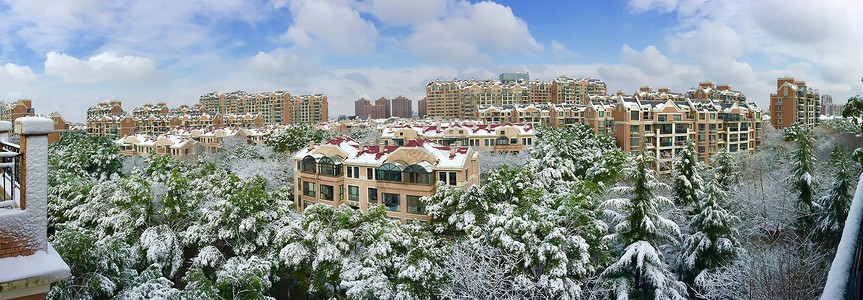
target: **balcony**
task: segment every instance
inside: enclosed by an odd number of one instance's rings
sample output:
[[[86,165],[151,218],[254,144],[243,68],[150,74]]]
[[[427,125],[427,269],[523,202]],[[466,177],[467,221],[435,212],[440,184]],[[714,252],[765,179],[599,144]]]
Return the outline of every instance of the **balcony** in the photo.
[[[861,175],[857,188],[858,193],[853,198],[845,224],[841,239],[829,271],[826,285],[820,299],[863,299],[863,239],[861,227],[861,221],[863,221],[863,194],[859,193],[863,186],[863,175]]]

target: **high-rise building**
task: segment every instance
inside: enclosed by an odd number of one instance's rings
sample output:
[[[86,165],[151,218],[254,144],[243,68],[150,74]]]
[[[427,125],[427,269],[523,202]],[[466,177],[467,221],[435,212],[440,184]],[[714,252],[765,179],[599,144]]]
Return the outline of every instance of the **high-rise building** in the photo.
[[[442,81],[438,80],[428,83],[426,87],[426,101],[427,117],[458,118],[462,119],[476,117],[478,106],[507,106],[532,103],[538,104],[559,103],[588,104],[591,95],[605,95],[607,89],[604,82],[594,79],[572,79],[562,76],[553,81],[528,81],[520,80],[509,83],[492,79],[486,80],[462,80]]]
[[[502,83],[507,84],[509,84],[514,83],[518,81],[529,81],[529,73],[502,73],[499,75],[499,79]]]
[[[397,97],[392,99],[391,102],[391,110],[392,116],[402,118],[412,118],[412,101],[408,98],[401,96]]]
[[[792,77],[777,78],[777,91],[770,94],[770,102],[771,124],[777,128],[785,128],[795,123],[798,123],[809,126],[813,126],[817,124],[821,113],[821,99],[819,91],[807,86],[804,81],[797,81]]]
[[[201,96],[199,99],[200,103],[206,111],[223,115],[232,114],[237,114],[258,113],[263,115],[264,122],[268,124],[289,123],[294,117],[290,115],[290,107],[295,104],[288,103],[293,99],[288,91],[264,92],[256,94],[252,94],[239,90],[225,94],[225,93],[212,92]]]
[[[418,118],[423,119],[427,117],[427,102],[426,98],[424,98],[418,101]]]
[[[360,99],[355,101],[355,116],[367,116],[371,114],[370,109],[370,105],[371,107],[370,101],[369,101],[364,98],[360,98]]]
[[[327,96],[322,94],[317,94],[313,95],[306,95],[294,96],[290,99],[287,114],[289,117],[289,123],[296,124],[304,123],[305,124],[314,124],[326,121],[328,120],[328,109]]]
[[[835,104],[832,101],[832,95],[821,95],[821,103],[822,107],[821,110],[821,114],[827,116],[842,116],[843,105]]]
[[[392,116],[392,105],[391,100],[384,97],[381,97],[375,101],[375,106],[379,105],[384,106],[384,108],[385,116],[382,118],[388,118]]]

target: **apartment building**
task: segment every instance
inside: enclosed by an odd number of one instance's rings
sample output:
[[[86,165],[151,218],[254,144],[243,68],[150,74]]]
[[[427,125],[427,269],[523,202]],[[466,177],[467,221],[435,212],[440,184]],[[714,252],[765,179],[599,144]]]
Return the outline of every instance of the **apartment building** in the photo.
[[[95,135],[104,136],[112,140],[125,136],[137,131],[137,122],[130,113],[124,113],[122,114],[107,114],[90,118],[88,118],[86,127],[87,133]]]
[[[636,97],[620,97],[613,109],[612,116],[615,128],[614,135],[618,145],[624,152],[638,151],[643,148],[657,156],[656,168],[660,173],[671,172],[671,165],[677,155],[684,147],[687,140],[695,141],[698,157],[706,163],[722,148],[730,152],[753,150],[761,147],[762,119],[762,110],[753,103],[720,103],[715,101],[686,99],[680,100],[643,100]]]
[[[842,116],[843,105],[835,104],[833,103],[831,95],[821,95],[821,115],[828,116]]]
[[[199,97],[200,104],[206,111],[223,115],[255,113],[262,115],[265,123],[270,124],[285,123],[289,123],[295,118],[291,114],[292,109],[295,104],[294,99],[288,91],[263,92],[254,94],[239,90],[233,92],[225,93],[213,92],[205,94]]]
[[[777,78],[777,91],[770,94],[770,109],[771,117],[770,121],[773,126],[779,129],[785,128],[794,123],[798,123],[810,126],[817,125],[821,112],[821,97],[819,91],[807,86],[804,81],[798,81],[791,77]]]
[[[427,117],[457,118],[462,119],[470,118],[475,115],[479,106],[510,106],[518,104],[543,103],[586,103],[591,92],[605,94],[606,90],[605,83],[595,79],[572,79],[562,76],[552,81],[527,81],[523,80],[503,81],[491,79],[485,80],[460,80],[444,81],[436,80],[427,84],[425,108]]]
[[[489,151],[499,153],[517,153],[529,149],[537,139],[533,124],[504,123],[494,124],[481,124],[473,122],[464,122],[462,123],[441,123],[434,125],[430,125],[419,123],[411,123],[385,127],[382,131],[380,139],[384,146],[394,145],[401,146],[412,140],[419,138],[428,139],[444,146],[468,146],[480,151]]]
[[[17,119],[22,117],[35,116],[35,111],[32,105],[32,101],[28,99],[20,99],[8,105],[5,105],[0,113],[0,121],[6,121],[13,122]]]
[[[529,124],[536,126],[564,127],[582,124],[590,125],[597,135],[608,136],[612,134],[614,121],[611,115],[612,105],[599,102],[592,102],[587,105],[577,105],[565,103],[555,104],[550,103],[540,104],[523,104],[508,106],[480,106],[477,118],[486,123],[498,123],[507,122]]]
[[[406,118],[411,118],[413,110],[412,104],[412,100],[402,96],[398,96],[398,97],[391,99],[391,113],[393,117]]]
[[[119,154],[130,156],[144,156],[142,157],[168,155],[179,158],[188,157],[192,157],[196,154],[194,149],[198,142],[193,139],[170,134],[157,135],[137,134],[132,134],[115,141],[115,145],[120,149]]]
[[[427,109],[427,100],[428,99],[424,98],[418,101],[418,118],[422,119],[426,118],[428,114]]]
[[[323,94],[315,94],[313,95],[307,95],[293,96],[290,100],[288,114],[289,118],[283,123],[298,124],[314,124],[328,120],[328,109],[327,96]],[[264,121],[268,124],[274,124],[268,122]]]
[[[713,82],[700,82],[698,87],[690,89],[686,94],[689,99],[696,100],[710,100],[722,103],[746,103],[746,97],[741,91],[731,90],[731,85],[717,85]]]
[[[312,144],[297,152],[293,157],[296,168],[294,173],[296,209],[300,211],[318,202],[334,206],[347,205],[365,212],[377,205],[385,205],[389,218],[404,223],[427,222],[431,219],[426,213],[424,204],[419,198],[434,195],[439,183],[465,189],[479,183],[479,153],[468,147],[446,147],[424,138],[413,139],[400,146],[364,145],[349,138],[337,138],[321,144]]]
[[[355,116],[368,116],[371,114],[370,109],[371,105],[370,101],[365,99],[366,98],[360,98],[354,102],[355,106]]]
[[[122,103],[119,101],[110,101],[108,102],[101,102],[96,105],[90,107],[87,111],[87,120],[107,115],[120,115],[125,112],[122,108]]]

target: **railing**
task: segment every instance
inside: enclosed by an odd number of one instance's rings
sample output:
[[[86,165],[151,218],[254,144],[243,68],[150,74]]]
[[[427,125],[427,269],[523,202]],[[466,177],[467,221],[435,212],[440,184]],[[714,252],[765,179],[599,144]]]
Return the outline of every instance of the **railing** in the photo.
[[[2,169],[3,178],[0,186],[3,190],[3,193],[0,193],[0,208],[14,208],[19,197],[20,189],[20,146],[15,144],[4,141],[0,141],[0,147],[3,151],[0,154],[0,169]]]
[[[833,299],[863,299],[863,237],[861,228],[863,219],[863,175],[861,175],[848,215],[839,245],[835,256],[828,274],[827,282],[821,297],[822,300]]]

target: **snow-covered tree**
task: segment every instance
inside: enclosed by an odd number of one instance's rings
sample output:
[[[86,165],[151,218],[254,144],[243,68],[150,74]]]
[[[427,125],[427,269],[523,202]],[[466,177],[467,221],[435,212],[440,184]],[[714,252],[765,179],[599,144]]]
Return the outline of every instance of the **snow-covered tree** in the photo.
[[[613,232],[604,238],[614,242],[622,248],[619,259],[607,267],[600,275],[600,285],[609,286],[611,295],[607,296],[619,299],[685,299],[686,291],[685,285],[677,280],[668,268],[658,247],[666,242],[674,242],[680,234],[679,226],[672,221],[660,215],[660,207],[673,206],[672,200],[655,194],[656,189],[667,188],[667,185],[656,180],[647,154],[643,152],[635,159],[636,163],[629,172],[632,186],[619,186],[614,189],[630,197],[606,200],[601,205],[614,222]]]
[[[307,146],[308,143],[315,143],[330,139],[335,136],[331,131],[313,129],[311,126],[304,124],[300,125],[290,126],[282,130],[277,130],[267,134],[264,138],[265,144],[271,147],[278,152],[293,153]]]
[[[684,282],[692,286],[702,278],[705,272],[712,272],[732,261],[738,251],[739,243],[736,238],[738,234],[734,226],[740,220],[724,209],[721,204],[725,202],[725,193],[714,179],[707,182],[704,193],[696,204],[696,213],[690,222],[690,229],[693,233],[685,238],[681,252],[679,262],[683,271],[681,275]]]
[[[577,125],[577,126],[557,128],[547,127],[542,127],[537,130],[537,143],[529,150],[532,158],[527,166],[532,172],[540,174],[539,178],[546,184],[551,184],[561,181],[571,181],[577,178],[587,181],[598,183],[600,182],[609,183],[614,181],[626,160],[626,156],[616,144],[613,138],[596,136],[589,125]]]
[[[727,188],[731,185],[738,182],[738,171],[739,167],[734,156],[729,152],[723,148],[716,154],[716,158],[711,164],[713,176],[719,185],[724,188]]]
[[[804,237],[809,235],[814,226],[815,212],[814,210],[815,200],[814,166],[816,158],[813,152],[813,147],[811,135],[808,127],[795,123],[788,127],[785,132],[787,140],[792,140],[796,142],[796,148],[792,154],[792,163],[793,165],[789,179],[792,182],[793,190],[798,193],[797,204],[796,203],[798,214],[797,231],[799,235]]]
[[[700,173],[703,168],[702,163],[698,160],[694,144],[691,140],[687,140],[685,146],[678,155],[678,159],[674,163],[673,168],[674,173],[673,190],[677,206],[688,206],[697,203],[702,193],[703,180]]]
[[[813,235],[823,248],[829,250],[837,247],[842,234],[852,198],[850,191],[855,182],[851,174],[852,168],[851,162],[843,148],[836,146],[831,154],[831,162],[835,171],[835,178],[827,195],[823,196],[819,201],[819,211],[817,220]]]

